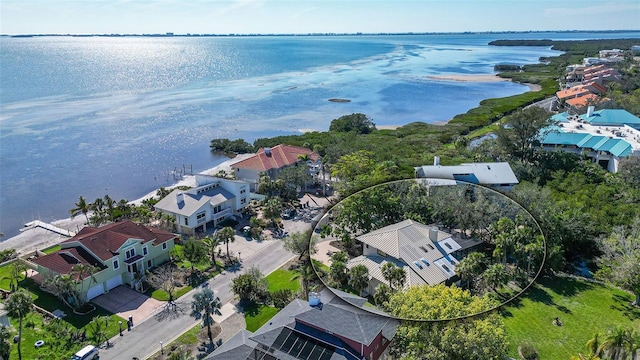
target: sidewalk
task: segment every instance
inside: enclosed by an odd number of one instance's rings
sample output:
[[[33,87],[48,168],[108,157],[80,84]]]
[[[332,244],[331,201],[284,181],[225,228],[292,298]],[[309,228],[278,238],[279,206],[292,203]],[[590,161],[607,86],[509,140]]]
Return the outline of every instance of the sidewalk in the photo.
[[[177,311],[166,311],[164,306],[152,316],[140,323],[135,324],[131,331],[124,331],[122,337],[118,336],[110,339],[111,346],[100,351],[100,360],[116,360],[138,358],[143,359],[153,354],[160,349],[160,343],[168,344],[199,322],[190,316],[190,309],[193,296],[201,287],[192,290],[176,301]],[[264,246],[247,259],[243,256],[242,266],[238,269],[226,271],[203,285],[213,290],[215,295],[219,297],[223,305],[222,315],[217,317],[216,322],[222,322],[231,317],[235,312],[235,307],[232,303],[234,296],[230,289],[231,280],[241,273],[243,269],[256,265],[264,274],[268,274],[296,256],[284,250],[280,241],[266,241]]]

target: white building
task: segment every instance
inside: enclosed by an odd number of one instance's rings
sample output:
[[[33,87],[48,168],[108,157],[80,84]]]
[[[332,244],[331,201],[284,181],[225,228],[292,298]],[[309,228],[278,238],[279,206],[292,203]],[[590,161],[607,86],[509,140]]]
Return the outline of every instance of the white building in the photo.
[[[461,181],[469,183],[482,185],[499,190],[511,190],[513,186],[519,183],[509,164],[505,162],[481,163],[464,163],[459,165],[445,166],[439,164],[439,156],[434,157],[434,166],[428,166],[414,167],[416,178],[431,178]]]
[[[205,232],[209,229],[214,227],[223,220],[232,216],[241,214],[249,201],[249,184],[243,181],[231,180],[198,174],[196,178],[196,187],[184,191],[177,189],[173,191],[155,205],[157,211],[176,217],[176,228],[179,233],[192,234],[198,231]]]

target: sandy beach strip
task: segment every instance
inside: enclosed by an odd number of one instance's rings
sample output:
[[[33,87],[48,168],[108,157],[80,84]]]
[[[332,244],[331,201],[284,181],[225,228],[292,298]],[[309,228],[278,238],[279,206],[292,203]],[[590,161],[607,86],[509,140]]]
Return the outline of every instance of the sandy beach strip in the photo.
[[[15,249],[19,254],[23,255],[31,253],[37,250],[42,250],[57,244],[67,239],[67,237],[39,227],[26,229],[17,235],[0,242],[0,251],[8,249]],[[72,218],[60,219],[50,223],[62,229],[77,232],[85,226],[86,222],[86,218],[83,214]],[[199,173],[209,175],[214,175],[221,170],[225,170],[228,174],[232,171],[230,166],[255,154],[239,154],[233,158],[225,161],[219,165]],[[180,186],[195,186],[195,176],[185,176],[182,180],[166,188],[171,189]],[[137,205],[141,204],[143,199],[154,197],[156,193],[155,190],[140,198],[129,202],[131,204]],[[70,203],[70,208],[74,205]]]
[[[425,76],[428,78],[433,80],[444,81],[469,82],[492,82],[513,81],[508,78],[502,78],[496,75],[492,74],[449,74],[447,75],[439,75]],[[528,86],[530,90],[534,92],[539,91],[542,89],[541,85],[528,83],[522,83],[522,85]]]
[[[430,79],[442,81],[470,82],[492,82],[511,81],[511,79],[506,78],[502,78],[494,74],[445,74],[443,75],[431,75],[426,77]]]

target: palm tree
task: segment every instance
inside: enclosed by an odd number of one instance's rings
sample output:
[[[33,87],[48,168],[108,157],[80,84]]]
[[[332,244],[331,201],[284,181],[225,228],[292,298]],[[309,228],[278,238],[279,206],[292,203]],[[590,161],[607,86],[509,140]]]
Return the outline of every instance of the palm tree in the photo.
[[[114,220],[114,216],[115,202],[109,195],[105,195],[104,198],[104,202],[107,208],[108,214],[111,222],[115,221]]]
[[[78,298],[79,302],[76,306],[80,307],[86,303],[86,294],[84,285],[84,281],[89,278],[89,283],[87,289],[91,287],[92,283],[97,282],[95,276],[99,269],[92,265],[79,263],[81,264],[74,264],[69,273],[69,277],[75,282],[80,284],[80,289]]]
[[[620,326],[615,328],[608,331],[600,346],[604,354],[605,354],[612,360],[618,360],[626,358],[626,351],[628,347],[628,331]]]
[[[468,255],[463,259],[460,262],[456,267],[456,272],[460,275],[461,279],[467,280],[468,287],[470,288],[473,282],[473,278],[481,273],[485,258],[484,254],[477,252],[473,252]]]
[[[92,217],[95,226],[99,226],[103,221],[104,213],[104,209],[105,203],[102,198],[96,198],[92,204],[91,205],[92,210],[94,210],[94,214]]]
[[[349,270],[349,277],[348,284],[356,290],[358,291],[358,295],[361,296],[363,289],[368,285],[369,281],[369,277],[368,268],[361,264],[353,267]]]
[[[397,290],[401,290],[403,288],[406,281],[406,274],[404,268],[400,267],[396,267],[392,272],[391,277],[391,282],[393,285]]]
[[[87,203],[85,198],[81,196],[79,198],[79,202],[75,203],[76,207],[70,210],[69,209],[71,216],[72,220],[73,218],[81,213],[85,215],[88,224],[89,222],[88,213],[92,205]]]
[[[215,322],[212,315],[221,315],[220,309],[221,307],[221,302],[219,297],[214,297],[213,291],[208,288],[203,288],[202,291],[195,294],[191,305],[192,309],[191,315],[197,319],[203,319],[203,326],[207,326],[208,336],[211,343],[213,342],[211,327]]]
[[[307,262],[299,269],[300,274],[302,289],[304,296],[305,296],[309,293],[311,281],[316,277],[316,274],[311,264]]]
[[[483,278],[487,286],[496,291],[498,287],[503,285],[507,283],[509,279],[506,266],[500,263],[489,265],[483,274]]]
[[[599,338],[600,334],[596,333],[590,340],[588,340],[586,344],[586,348],[589,350],[589,354],[595,355],[599,357],[600,356],[602,355],[601,342],[600,344]]]
[[[129,218],[131,209],[131,207],[127,201],[126,199],[120,199],[117,204],[117,208],[120,212],[120,216],[124,218]]]
[[[227,254],[227,258],[230,259],[229,243],[235,241],[235,231],[233,228],[229,227],[224,227],[216,232],[216,233],[213,235],[217,237],[219,242],[221,243],[225,243],[226,244]]]
[[[218,245],[219,246],[220,242],[219,238],[216,236],[212,236],[214,237],[207,237],[202,239],[202,242],[206,249],[208,254],[211,256],[211,262],[215,269],[218,269],[218,264],[217,264],[215,256]]]
[[[23,272],[25,272],[25,278],[26,280],[26,275],[27,267],[18,260],[17,260],[12,263],[12,264],[10,268],[10,285],[11,291],[18,289],[20,278]]]
[[[32,298],[25,290],[19,290],[9,295],[5,303],[6,308],[8,311],[10,316],[18,317],[19,321],[18,346],[18,356],[19,360],[22,360],[21,349],[22,337],[23,319],[31,310],[31,306],[33,302]]]
[[[393,288],[392,287],[392,283],[391,282],[393,274],[393,271],[396,267],[396,265],[390,262],[385,262],[385,264],[381,267],[381,271],[383,276],[383,278],[389,282],[389,287]]]

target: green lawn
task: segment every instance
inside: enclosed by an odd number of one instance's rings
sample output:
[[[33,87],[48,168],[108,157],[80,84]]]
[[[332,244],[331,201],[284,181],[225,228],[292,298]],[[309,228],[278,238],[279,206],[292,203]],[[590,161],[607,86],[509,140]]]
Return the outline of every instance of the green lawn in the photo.
[[[160,301],[168,301],[169,297],[168,293],[161,289],[154,289],[156,290],[150,289],[153,290],[150,295],[153,298]],[[176,290],[174,296],[174,300],[176,300],[182,296],[186,293],[193,289],[193,287],[189,286],[185,286]]]
[[[99,307],[87,315],[80,315],[76,314],[53,295],[44,292],[30,279],[20,282],[20,286],[26,289],[31,295],[34,300],[34,304],[51,312],[57,309],[63,310],[67,315],[62,320],[63,324],[70,330],[87,330],[87,340],[81,344],[77,341],[70,340],[63,333],[52,333],[45,328],[42,315],[33,311],[24,321],[22,341],[22,359],[68,359],[85,344],[92,342],[91,333],[88,325],[95,316],[106,315],[111,318],[107,332],[109,338],[118,333],[118,321],[126,322],[126,320],[110,313]],[[38,340],[44,340],[46,345],[37,349],[32,345]],[[11,358],[17,358],[17,346],[12,345]],[[17,319],[10,319],[16,330],[17,328]]]
[[[246,329],[249,331],[254,332],[258,329],[270,319],[277,314],[279,310],[274,307],[262,304],[255,305],[248,305],[248,307],[243,310],[245,315]]]
[[[45,254],[49,254],[61,249],[61,245],[57,244],[59,245],[55,245],[42,250]]]
[[[0,268],[0,288],[1,288],[8,291],[10,290],[10,280],[11,278],[10,273],[12,264],[8,264],[1,267]]]
[[[629,303],[633,300],[633,296],[625,292],[601,285],[579,280],[564,278],[540,279],[536,285],[521,297],[502,310],[509,340],[511,357],[517,358],[517,347],[522,343],[528,341],[538,350],[541,359],[566,359],[585,351],[584,344],[598,332],[604,333],[608,328],[618,325],[640,329],[640,309],[632,307]],[[552,322],[557,316],[564,326],[555,326]]]
[[[300,290],[300,286],[299,273],[295,271],[286,270],[279,268],[267,276],[265,277],[269,284],[269,292],[272,292],[283,289],[289,289],[296,293]]]

